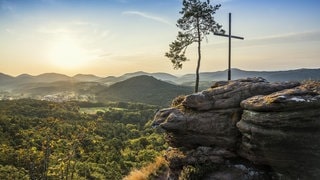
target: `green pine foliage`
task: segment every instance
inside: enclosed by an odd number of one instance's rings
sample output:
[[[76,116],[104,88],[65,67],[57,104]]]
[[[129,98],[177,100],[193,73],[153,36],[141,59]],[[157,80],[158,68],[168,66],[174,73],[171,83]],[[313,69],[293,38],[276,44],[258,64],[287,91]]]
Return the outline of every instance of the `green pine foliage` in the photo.
[[[87,104],[72,102],[57,103],[27,99],[7,101],[0,101],[0,179],[121,179],[125,176],[133,169],[140,168],[153,161],[166,147],[164,139],[156,130],[151,128],[149,120],[151,119],[157,107],[143,104],[123,103],[110,103],[104,106],[105,111],[98,111],[94,114],[82,113],[80,106],[95,108],[93,104]],[[103,104],[96,104],[100,106]]]
[[[196,43],[197,45],[197,51],[198,57],[196,71],[195,92],[198,92],[199,88],[199,74],[201,59],[201,45],[203,39],[210,34],[218,32],[224,33],[222,26],[217,23],[214,18],[214,15],[221,6],[220,4],[214,6],[210,4],[210,0],[203,1],[199,0],[183,0],[182,3],[183,6],[181,11],[179,13],[183,16],[178,19],[176,24],[179,29],[177,37],[169,46],[169,51],[164,54],[172,62],[174,69],[181,69],[184,62],[189,59],[185,56],[187,49],[191,44]]]

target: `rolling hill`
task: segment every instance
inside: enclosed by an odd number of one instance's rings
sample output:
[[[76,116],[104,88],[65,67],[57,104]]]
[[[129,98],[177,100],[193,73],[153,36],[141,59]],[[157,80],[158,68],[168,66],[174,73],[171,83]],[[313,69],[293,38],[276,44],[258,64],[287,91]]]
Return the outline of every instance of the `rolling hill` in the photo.
[[[0,82],[7,81],[9,81],[13,79],[14,77],[8,75],[3,73],[0,73]]]
[[[251,77],[262,77],[266,79],[270,82],[283,81],[293,81],[314,80],[320,80],[320,69],[302,69],[283,71],[247,71],[234,68],[234,69],[231,70],[232,75],[232,79],[235,79]],[[227,70],[223,71],[211,72],[206,72],[200,73],[200,81],[208,82],[226,80],[227,78]],[[195,74],[186,74],[176,79],[175,81],[177,84],[192,83],[195,79]]]
[[[166,73],[160,73],[162,72],[154,73],[149,73],[141,71],[137,71],[139,72],[127,73],[121,76],[117,77],[113,76],[109,76],[105,78],[102,78],[99,80],[98,81],[107,85],[109,85],[113,84],[117,82],[123,81],[130,78],[139,76],[144,75],[151,76],[157,79],[168,82],[174,82],[177,78],[176,76]]]
[[[78,80],[76,81],[86,82],[90,82],[95,81],[95,82],[99,80],[100,79],[102,78],[91,74],[78,74],[74,76],[73,75],[73,79]]]
[[[0,90],[5,89],[5,86],[8,86],[15,78],[11,76],[1,73],[0,74]]]
[[[27,74],[22,74],[16,77],[0,73],[0,83],[2,90],[6,87],[10,87],[11,89],[19,85],[31,83],[48,83],[60,81],[90,82],[96,82],[101,83],[105,85],[109,85],[135,77],[143,75],[151,76],[156,79],[171,83],[172,84],[187,85],[191,86],[195,79],[195,74],[187,74],[179,77],[166,73],[149,73],[141,71],[131,73],[127,73],[121,76],[115,77],[117,76],[100,77],[90,74],[78,74],[72,77],[61,74],[55,73],[46,73],[34,76]],[[247,71],[234,68],[232,71],[232,79],[236,79],[250,77],[262,77],[266,79],[271,82],[278,81],[288,81],[295,80],[293,81],[312,80],[320,80],[320,69],[301,69],[282,71]],[[204,72],[200,73],[200,81],[205,85],[214,81],[219,81],[227,79],[227,70],[222,71],[210,72]]]
[[[6,81],[4,82],[0,77],[0,83],[3,88],[3,89],[12,90],[16,89],[20,87],[32,83],[30,84],[39,83],[49,83],[61,81],[71,81],[74,79],[70,77],[62,74],[54,73],[45,73],[35,76],[34,76],[27,74],[22,74],[16,77],[13,77]]]
[[[158,105],[168,104],[172,99],[178,95],[191,93],[194,86],[195,74],[188,74],[178,77],[165,73],[148,73],[140,71],[133,73],[128,73],[118,77],[112,76],[104,78],[89,74],[78,74],[72,77],[56,73],[46,73],[35,76],[26,74],[22,74],[16,77],[0,73],[0,98],[6,97],[7,99],[11,95],[15,98],[29,97],[31,98],[59,93],[64,94],[71,92],[80,96],[84,94],[93,97],[97,97],[96,100],[103,101],[111,100],[112,101],[127,101],[140,102]],[[246,71],[238,69],[232,69],[232,79],[251,77],[262,77],[271,82],[280,81],[287,81],[320,80],[320,69],[301,69],[285,71]],[[213,81],[217,81],[226,80],[227,76],[227,71],[207,72],[200,73],[200,90],[206,89],[212,85]]]
[[[106,87],[100,84],[101,83],[93,82],[86,82],[66,81],[55,81],[57,82],[42,83],[44,82],[36,83],[30,83],[18,85],[16,89],[12,90],[13,93],[21,93],[26,94],[32,97],[35,96],[42,96],[46,95],[59,93],[64,92],[74,92],[80,94],[94,94],[101,90],[105,88]]]
[[[174,97],[185,94],[188,94],[192,92],[192,88],[190,87],[174,85],[157,79],[151,76],[143,75],[134,77],[128,79],[114,84],[102,91],[97,94],[98,99],[105,101],[122,101],[139,102],[156,105],[168,105]]]

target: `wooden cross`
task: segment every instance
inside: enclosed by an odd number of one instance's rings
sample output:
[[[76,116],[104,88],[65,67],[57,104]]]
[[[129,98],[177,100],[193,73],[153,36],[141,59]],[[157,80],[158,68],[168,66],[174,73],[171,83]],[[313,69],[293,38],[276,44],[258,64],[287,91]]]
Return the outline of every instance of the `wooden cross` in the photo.
[[[229,34],[226,34],[214,33],[214,35],[222,36],[230,38],[229,39],[229,45],[228,60],[228,80],[231,80],[231,38],[239,39],[244,40],[244,37],[235,36],[231,35],[231,13],[229,13]]]

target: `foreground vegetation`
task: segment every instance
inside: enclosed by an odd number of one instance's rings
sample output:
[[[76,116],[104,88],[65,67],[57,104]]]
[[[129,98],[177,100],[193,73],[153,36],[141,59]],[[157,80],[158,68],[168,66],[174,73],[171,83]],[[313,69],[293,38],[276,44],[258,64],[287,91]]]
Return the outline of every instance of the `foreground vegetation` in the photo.
[[[141,168],[154,160],[166,147],[163,137],[150,127],[150,121],[157,107],[143,104],[119,103],[100,104],[69,102],[58,103],[28,99],[20,99],[22,100],[4,101],[0,101],[0,179],[121,179],[133,169]],[[90,108],[93,108],[93,114],[84,113],[89,112]]]

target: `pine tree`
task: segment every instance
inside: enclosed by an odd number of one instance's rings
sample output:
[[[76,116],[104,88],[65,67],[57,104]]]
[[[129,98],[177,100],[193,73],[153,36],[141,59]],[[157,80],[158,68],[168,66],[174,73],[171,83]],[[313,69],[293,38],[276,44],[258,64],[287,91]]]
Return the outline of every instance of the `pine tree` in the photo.
[[[179,12],[182,16],[177,22],[177,27],[182,30],[178,32],[177,39],[169,45],[170,50],[164,55],[169,58],[173,64],[174,69],[181,69],[183,62],[188,60],[185,54],[188,46],[194,43],[197,43],[198,60],[197,65],[196,71],[196,75],[195,92],[198,92],[199,84],[199,73],[201,58],[201,43],[204,38],[211,33],[215,33],[216,32],[220,33],[224,33],[224,30],[222,30],[222,26],[215,21],[213,16],[216,12],[221,6],[220,4],[213,6],[210,4],[210,0],[203,2],[199,0],[183,0],[183,9]]]

